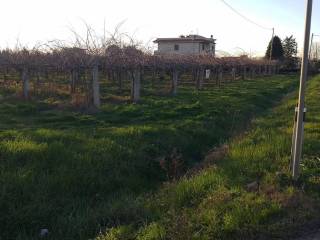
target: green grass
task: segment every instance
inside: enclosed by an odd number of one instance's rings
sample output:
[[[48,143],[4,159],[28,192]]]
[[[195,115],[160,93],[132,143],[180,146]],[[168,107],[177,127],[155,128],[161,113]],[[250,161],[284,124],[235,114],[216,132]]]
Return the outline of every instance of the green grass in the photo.
[[[161,189],[154,199],[146,204],[143,198],[151,192],[156,192],[162,182],[178,177],[165,171],[159,164],[161,158],[170,156],[175,149],[183,161],[179,166],[179,172],[183,172],[201,160],[209,149],[227,141],[230,137],[247,127],[252,117],[263,113],[285,94],[297,87],[297,76],[277,76],[241,82],[232,83],[221,89],[207,89],[199,92],[186,88],[181,89],[177,97],[145,96],[140,104],[119,104],[105,103],[99,113],[91,114],[76,112],[69,109],[58,109],[45,102],[24,102],[12,99],[1,100],[0,113],[0,239],[37,239],[41,228],[49,228],[49,239],[83,239],[94,238],[99,232],[111,227],[122,226],[108,233],[111,237],[121,234],[131,236],[138,233],[140,239],[153,239],[149,235],[162,235],[174,239],[182,222],[188,221],[200,222],[192,227],[185,226],[186,235],[189,230],[192,237],[198,231],[200,238],[208,233],[202,230],[207,224],[213,233],[221,233],[219,228],[210,221],[220,221],[221,213],[229,213],[223,217],[224,226],[230,234],[237,228],[241,219],[253,215],[252,207],[263,211],[266,216],[277,215],[280,207],[261,196],[244,194],[241,184],[254,178],[256,169],[264,171],[275,169],[263,159],[265,155],[276,156],[281,153],[282,147],[277,145],[269,154],[270,143],[265,145],[258,151],[250,155],[247,150],[255,146],[242,143],[243,148],[233,152],[226,166],[206,171],[195,178],[182,180],[178,183]],[[205,211],[207,204],[214,204],[214,201],[225,201],[223,197],[211,201],[211,197],[220,196],[216,191],[224,193],[226,199],[237,197],[237,201],[217,208],[212,208],[212,216]],[[247,212],[243,213],[239,207],[242,202],[247,203],[251,198],[253,203],[245,208]],[[259,168],[254,167],[250,162],[251,157]],[[259,133],[257,141],[266,136]],[[259,214],[255,219],[258,223],[262,218]],[[196,210],[200,213],[198,220],[195,214]],[[171,220],[174,224],[168,228]],[[311,149],[315,146],[309,143]]]
[[[320,211],[320,115],[320,76],[308,83],[307,96],[306,101],[308,108],[307,122],[305,126],[305,139],[303,160],[301,164],[302,174],[298,182],[293,182],[288,169],[289,165],[294,108],[298,95],[292,94],[284,99],[280,105],[254,121],[252,129],[240,138],[234,139],[229,142],[230,151],[224,159],[195,175],[164,186],[143,201],[142,207],[146,213],[143,220],[109,229],[105,233],[98,236],[96,240],[135,239],[143,239],[147,240],[164,239],[257,239],[292,239],[305,231],[311,230],[309,224],[320,221],[319,217]],[[248,191],[247,185],[254,181],[259,182],[259,191]]]

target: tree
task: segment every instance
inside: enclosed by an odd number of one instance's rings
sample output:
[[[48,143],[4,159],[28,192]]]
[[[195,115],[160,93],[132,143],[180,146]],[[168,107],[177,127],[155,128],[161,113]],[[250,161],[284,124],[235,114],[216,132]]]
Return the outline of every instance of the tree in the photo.
[[[271,40],[268,45],[265,57],[268,59],[270,59],[271,48],[271,43],[272,45],[272,55],[271,53],[272,58],[271,59],[274,60],[282,60],[284,57],[284,52],[281,40],[278,36],[274,36],[273,41]]]
[[[294,38],[292,34],[290,37],[286,37],[283,41],[282,43],[284,52],[284,57],[288,59],[293,58],[297,56],[297,46],[298,46],[295,38]]]
[[[283,41],[282,46],[283,44],[284,54],[285,60],[284,65],[287,70],[290,70],[297,69],[298,65],[297,50],[297,46],[298,46],[295,38],[294,38],[292,34],[290,37],[286,37]]]

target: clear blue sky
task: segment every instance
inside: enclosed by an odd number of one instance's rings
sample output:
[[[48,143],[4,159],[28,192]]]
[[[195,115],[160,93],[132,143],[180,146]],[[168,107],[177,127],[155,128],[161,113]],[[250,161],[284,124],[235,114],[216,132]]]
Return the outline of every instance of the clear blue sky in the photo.
[[[84,29],[83,20],[94,27],[97,31],[102,33],[104,19],[106,23],[106,27],[110,32],[119,22],[126,20],[120,30],[129,34],[147,43],[157,37],[173,37],[183,34],[197,33],[208,37],[212,34],[217,40],[217,48],[223,51],[232,52],[243,51],[238,48],[260,55],[264,53],[267,44],[271,37],[271,32],[259,28],[245,21],[230,10],[219,0],[98,0],[1,0],[0,7],[3,10],[0,15],[0,24],[1,34],[0,47],[13,46],[17,37],[24,43],[31,45],[38,41],[44,41],[54,39],[70,40],[72,36],[69,28],[72,27],[81,33]],[[291,34],[296,37],[301,48],[303,38],[305,6],[306,0],[225,0],[240,12],[260,24],[269,27],[275,27],[277,35],[282,38]],[[314,0],[313,32],[320,34],[320,0]]]

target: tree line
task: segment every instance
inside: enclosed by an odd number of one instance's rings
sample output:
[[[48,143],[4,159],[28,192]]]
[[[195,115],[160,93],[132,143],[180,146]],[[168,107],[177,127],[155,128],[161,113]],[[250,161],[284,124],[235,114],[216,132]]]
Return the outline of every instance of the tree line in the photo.
[[[285,37],[282,41],[279,36],[274,36],[270,41],[268,45],[266,50],[265,59],[270,59],[278,61],[281,65],[283,70],[289,71],[296,70],[300,69],[300,59],[298,56],[298,44],[295,37],[292,35]],[[320,68],[320,63],[318,55],[318,51],[320,54],[320,48],[316,43],[315,46],[311,46],[309,57],[312,70],[316,70]]]

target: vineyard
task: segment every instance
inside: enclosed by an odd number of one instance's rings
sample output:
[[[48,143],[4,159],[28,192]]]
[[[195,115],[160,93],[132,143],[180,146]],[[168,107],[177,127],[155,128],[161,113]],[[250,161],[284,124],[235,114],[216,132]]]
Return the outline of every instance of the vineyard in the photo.
[[[248,125],[253,117],[262,113],[284,94],[297,87],[296,76],[277,75],[280,67],[277,61],[257,60],[244,57],[215,58],[211,56],[153,55],[134,46],[120,46],[113,44],[97,47],[93,43],[85,45],[79,44],[71,47],[59,46],[42,49],[31,49],[1,50],[0,55],[0,113],[2,117],[0,121],[0,181],[2,188],[0,199],[0,232],[5,239],[37,239],[39,229],[49,229],[51,239],[86,239],[94,237],[106,229],[136,222],[146,217],[146,213],[139,198],[159,188],[163,182],[176,181],[190,172],[192,168],[200,164],[207,153],[214,147],[221,145]]]
[[[223,0],[198,2],[186,1],[96,1],[74,0],[41,1],[37,0],[19,1],[12,0],[1,3],[2,37],[0,41],[0,240],[268,240],[276,239],[309,240],[320,237],[320,90],[319,30],[317,23],[320,19],[318,1],[268,1],[240,1]],[[307,5],[304,18],[302,5]]]
[[[161,187],[164,182],[174,182],[193,173],[194,169],[205,163],[206,154],[249,126],[251,118],[263,113],[285,94],[297,87],[297,76],[278,74],[280,65],[277,61],[240,57],[216,58],[211,56],[153,55],[134,46],[122,46],[115,44],[108,44],[98,47],[92,42],[88,44],[76,44],[70,47],[60,46],[30,49],[2,50],[0,54],[0,115],[0,183],[2,187],[0,198],[0,233],[6,239],[37,239],[39,229],[49,229],[51,239],[86,239],[95,237],[107,229],[133,223],[139,226],[141,219],[149,218],[141,200]]]
[[[108,101],[139,102],[142,95],[177,95],[180,87],[192,87],[198,90],[212,86],[220,87],[225,84],[241,80],[252,79],[256,77],[274,75],[278,70],[278,65],[276,61],[254,60],[244,57],[215,58],[211,56],[184,56],[180,55],[160,56],[148,54],[134,46],[125,46],[110,45],[102,47],[54,47],[44,50],[37,49],[31,50],[24,49],[12,50],[1,50],[0,55],[1,88],[9,92],[17,94],[25,99],[48,99],[53,102],[76,106],[100,108],[101,104]]]
[[[231,137],[247,128],[252,118],[263,113],[285,94],[296,88],[299,79],[295,76],[277,75],[258,77],[252,79],[229,82],[222,87],[206,88],[200,91],[195,90],[194,86],[181,88],[175,97],[145,93],[139,104],[131,104],[106,100],[97,112],[80,111],[70,108],[60,108],[50,101],[42,101],[31,95],[28,101],[17,97],[10,91],[1,89],[0,122],[0,184],[1,188],[0,199],[0,231],[2,239],[37,239],[40,229],[49,229],[49,239],[86,239],[93,238],[108,228],[144,221],[149,218],[141,200],[147,197],[149,193],[155,191],[165,182],[175,182],[190,171],[195,166],[199,165],[211,149],[228,141]],[[111,93],[119,91],[117,87]],[[43,99],[49,98],[43,93]]]

